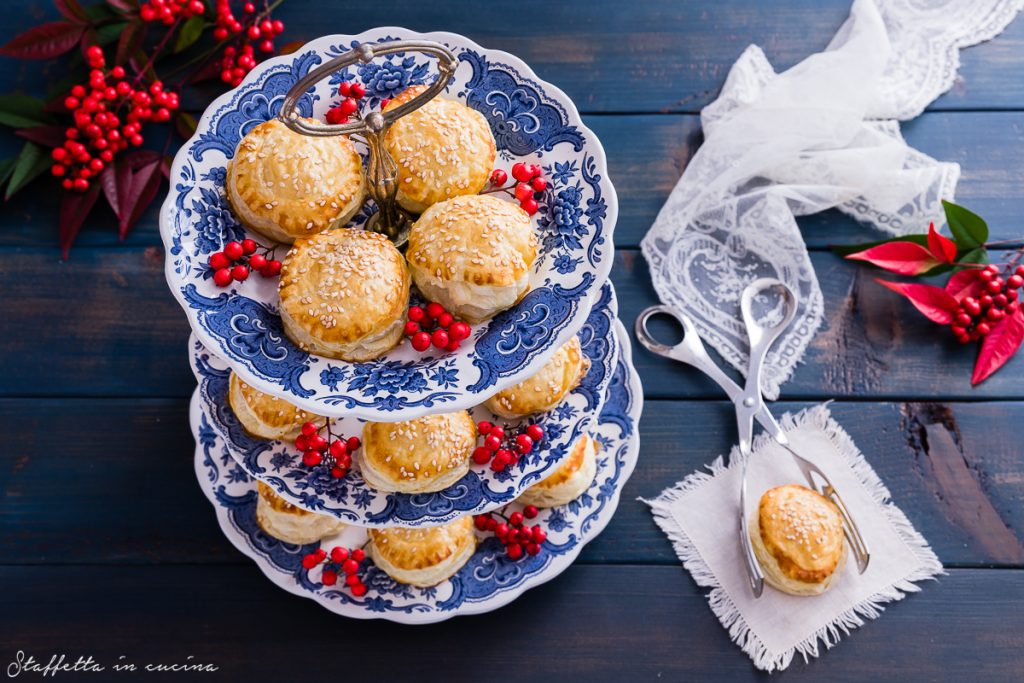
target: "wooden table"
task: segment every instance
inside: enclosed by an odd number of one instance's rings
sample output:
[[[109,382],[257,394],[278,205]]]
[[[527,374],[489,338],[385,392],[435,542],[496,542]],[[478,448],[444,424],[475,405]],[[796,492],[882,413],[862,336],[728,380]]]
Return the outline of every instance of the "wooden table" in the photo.
[[[651,496],[729,448],[735,438],[730,405],[699,375],[639,350],[634,354],[648,396],[641,425],[641,458],[613,522],[566,573],[498,612],[420,628],[346,620],[275,588],[224,539],[194,477],[186,407],[195,384],[186,359],[187,322],[166,288],[155,210],[120,244],[109,214],[96,212],[66,264],[58,258],[53,198],[38,190],[5,205],[0,233],[0,430],[7,438],[0,462],[0,664],[5,668],[19,649],[39,657],[91,655],[99,661],[213,661],[224,680],[372,679],[471,680],[763,680],[720,626],[638,496]],[[832,211],[801,221],[825,296],[826,320],[775,412],[834,398],[833,410],[890,488],[895,500],[932,545],[949,572],[810,664],[794,663],[784,680],[1022,681],[1024,668],[1024,358],[1018,358],[977,389],[968,385],[972,355],[861,271],[827,252],[828,243],[867,240],[872,232]],[[727,2],[593,2],[441,3],[435,2],[329,3],[289,1],[279,11],[290,40],[396,23],[418,30],[451,30],[522,57],[545,79],[567,90],[605,145],[621,204],[613,276],[626,324],[656,299],[637,245],[701,139],[697,112],[714,98],[730,65],[750,42],[759,43],[780,70],[825,46],[848,12],[850,0],[731,0]],[[992,42],[966,51],[958,83],[904,130],[913,147],[964,166],[957,199],[990,220],[994,240],[1024,236],[1024,19]],[[7,61],[0,74],[0,91],[22,88],[41,93],[55,66]],[[10,4],[1,40],[54,13],[46,1]]]

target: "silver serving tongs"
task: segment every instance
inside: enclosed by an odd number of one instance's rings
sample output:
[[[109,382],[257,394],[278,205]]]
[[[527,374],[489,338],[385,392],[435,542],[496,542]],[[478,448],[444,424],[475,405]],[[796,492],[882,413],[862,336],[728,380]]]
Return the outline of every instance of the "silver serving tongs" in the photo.
[[[760,597],[763,591],[764,575],[755,556],[748,528],[746,469],[750,458],[754,419],[758,421],[773,438],[791,454],[811,488],[832,500],[840,511],[846,536],[854,553],[860,574],[866,571],[870,558],[869,549],[840,495],[826,475],[817,466],[794,451],[781,427],[767,409],[760,389],[763,365],[769,349],[791,322],[796,312],[796,297],[790,288],[777,279],[761,278],[749,284],[741,295],[741,314],[750,344],[750,356],[745,385],[741,388],[711,360],[691,319],[672,307],[664,305],[650,307],[641,312],[635,323],[635,332],[640,343],[652,352],[696,367],[722,387],[735,406],[742,463],[740,498],[740,539],[746,561],[750,586],[755,597]],[[755,295],[773,288],[782,294],[783,315],[780,321],[770,326],[763,325],[755,318],[752,308]],[[684,329],[684,337],[677,345],[669,346],[658,342],[647,329],[648,320],[659,313],[674,317]]]

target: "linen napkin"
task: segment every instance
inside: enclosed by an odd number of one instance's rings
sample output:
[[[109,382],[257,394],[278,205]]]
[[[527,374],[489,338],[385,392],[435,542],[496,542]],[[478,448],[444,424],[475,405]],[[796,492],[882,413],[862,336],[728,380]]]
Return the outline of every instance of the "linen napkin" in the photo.
[[[793,597],[766,585],[761,599],[754,598],[749,587],[740,543],[738,514],[741,462],[738,447],[731,452],[728,467],[719,456],[706,471],[696,471],[648,503],[660,528],[668,535],[684,565],[699,586],[712,588],[708,598],[712,610],[757,668],[769,671],[786,669],[797,652],[806,659],[818,656],[821,647],[830,648],[845,634],[882,614],[884,603],[902,599],[906,593],[920,590],[916,583],[943,573],[942,564],[900,509],[890,502],[890,493],[849,436],[832,417],[825,403],[792,415],[787,413],[780,421],[795,451],[819,466],[835,484],[871,551],[871,561],[864,575],[858,574],[855,558],[848,557],[840,577],[823,596]],[[765,433],[754,441],[748,473],[748,514],[754,510],[762,493],[769,488],[790,483],[807,483],[790,455]]]

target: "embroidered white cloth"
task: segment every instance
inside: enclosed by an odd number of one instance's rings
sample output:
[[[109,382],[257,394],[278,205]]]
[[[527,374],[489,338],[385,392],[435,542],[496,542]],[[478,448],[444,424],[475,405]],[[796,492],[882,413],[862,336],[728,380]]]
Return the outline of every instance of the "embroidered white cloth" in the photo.
[[[756,667],[769,671],[785,669],[797,652],[807,659],[836,644],[842,635],[881,614],[885,604],[918,589],[915,583],[943,573],[941,563],[899,508],[889,501],[890,493],[847,434],[831,417],[826,405],[818,405],[794,416],[787,414],[780,421],[795,450],[819,465],[837,488],[872,552],[867,572],[858,575],[855,559],[849,557],[836,583],[824,594],[812,597],[791,597],[766,585],[762,597],[756,600],[750,591],[739,538],[738,498],[741,460],[737,448],[732,451],[727,467],[720,456],[709,466],[709,472],[697,471],[649,502],[658,524],[672,540],[675,550],[699,586],[711,588],[709,605],[735,642],[750,656]],[[755,440],[747,475],[750,512],[754,512],[762,492],[774,486],[805,481],[790,455],[764,433]]]
[[[896,119],[911,119],[951,86],[959,66],[959,49],[994,37],[1024,6],[1023,0],[855,0],[848,18],[825,51],[813,55],[787,71],[776,75],[761,49],[751,45],[732,67],[718,99],[701,111],[705,140],[687,167],[641,245],[660,299],[686,313],[695,323],[703,338],[742,373],[747,368],[747,343],[738,312],[740,293],[751,280],[769,275],[785,281],[800,297],[797,319],[768,356],[763,383],[766,397],[777,398],[780,385],[790,376],[824,317],[821,291],[794,217],[835,207],[892,235],[925,230],[930,220],[942,220],[941,199],[953,199],[960,166],[935,160],[905,145]]]

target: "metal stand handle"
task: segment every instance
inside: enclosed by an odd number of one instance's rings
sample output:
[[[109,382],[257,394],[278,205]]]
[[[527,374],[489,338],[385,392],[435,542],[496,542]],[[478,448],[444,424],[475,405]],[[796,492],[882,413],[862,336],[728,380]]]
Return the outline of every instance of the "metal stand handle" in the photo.
[[[367,172],[370,195],[380,209],[363,227],[385,235],[399,246],[406,242],[411,221],[409,216],[396,202],[398,187],[398,165],[387,151],[383,140],[389,127],[397,120],[421,107],[445,89],[451,81],[458,65],[454,54],[441,44],[430,41],[397,41],[380,44],[362,44],[314,69],[296,83],[287,94],[278,117],[290,129],[301,134],[322,137],[340,135],[360,135],[365,139],[370,153]],[[402,52],[421,52],[438,58],[438,78],[425,91],[414,98],[386,112],[374,111],[355,121],[333,125],[302,120],[296,111],[299,101],[313,85],[339,70],[359,62],[367,63],[378,56]]]

